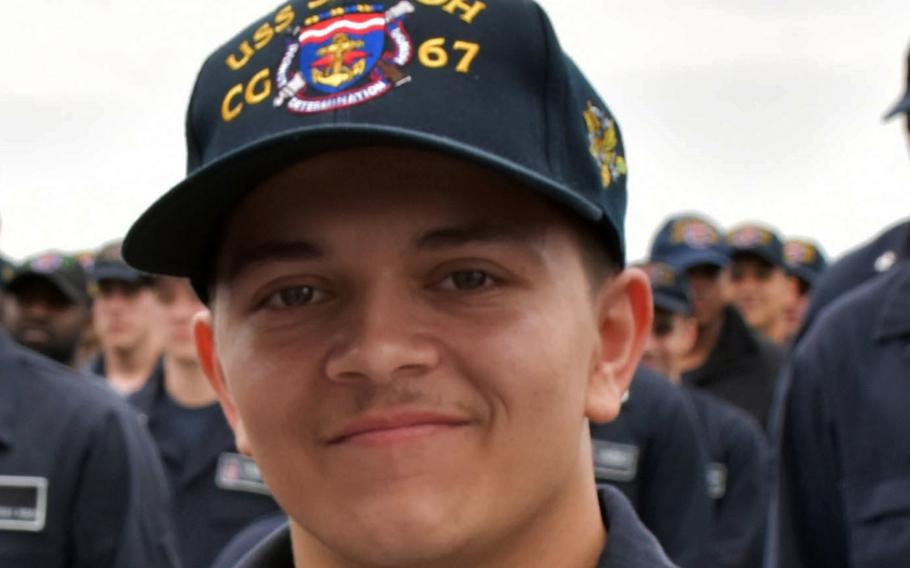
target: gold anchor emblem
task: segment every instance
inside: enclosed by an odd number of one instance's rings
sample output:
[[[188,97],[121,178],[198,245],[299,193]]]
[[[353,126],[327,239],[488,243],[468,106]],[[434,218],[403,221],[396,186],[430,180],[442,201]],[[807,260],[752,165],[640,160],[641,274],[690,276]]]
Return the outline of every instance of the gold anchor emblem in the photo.
[[[363,74],[366,66],[366,53],[358,50],[365,44],[360,40],[351,40],[345,32],[334,35],[330,44],[318,50],[317,54],[323,57],[313,62],[312,74],[314,82],[330,86],[335,88]]]

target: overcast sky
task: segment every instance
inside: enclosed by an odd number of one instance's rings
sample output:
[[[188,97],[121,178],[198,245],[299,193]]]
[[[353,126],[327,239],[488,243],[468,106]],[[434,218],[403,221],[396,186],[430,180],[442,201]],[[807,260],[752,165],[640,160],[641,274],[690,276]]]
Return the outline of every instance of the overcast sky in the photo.
[[[815,237],[834,256],[910,213],[910,161],[902,120],[883,123],[880,117],[904,90],[905,56],[910,39],[910,1],[800,0],[665,0],[543,0],[565,48],[577,60],[617,117],[624,135],[629,166],[628,248],[631,260],[645,256],[653,232],[666,216],[682,210],[702,210],[726,227],[751,219],[769,222],[785,234]],[[182,178],[184,168],[183,113],[198,66],[213,48],[280,4],[254,0],[187,0],[183,2],[147,2],[136,0],[32,0],[28,2],[5,1],[0,22],[0,251],[18,260],[46,248],[88,249],[121,235],[149,204]]]

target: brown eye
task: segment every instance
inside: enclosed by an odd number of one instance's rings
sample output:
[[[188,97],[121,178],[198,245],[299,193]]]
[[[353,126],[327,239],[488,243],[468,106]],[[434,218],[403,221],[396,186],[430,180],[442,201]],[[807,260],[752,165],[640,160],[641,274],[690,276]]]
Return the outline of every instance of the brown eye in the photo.
[[[270,296],[266,302],[266,306],[274,308],[287,308],[308,305],[321,298],[321,294],[313,286],[295,286],[282,289]]]
[[[455,272],[451,274],[450,279],[453,287],[458,290],[469,290],[481,288],[492,283],[491,277],[485,272],[473,270]]]

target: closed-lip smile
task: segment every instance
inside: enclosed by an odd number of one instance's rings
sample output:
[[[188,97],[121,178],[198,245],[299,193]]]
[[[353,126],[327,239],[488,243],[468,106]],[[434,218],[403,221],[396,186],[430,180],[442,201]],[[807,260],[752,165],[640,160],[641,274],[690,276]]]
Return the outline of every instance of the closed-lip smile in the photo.
[[[327,445],[351,444],[369,446],[379,446],[397,443],[466,426],[470,421],[461,416],[429,411],[394,411],[396,412],[372,413],[361,416],[347,423],[339,430],[328,437]]]

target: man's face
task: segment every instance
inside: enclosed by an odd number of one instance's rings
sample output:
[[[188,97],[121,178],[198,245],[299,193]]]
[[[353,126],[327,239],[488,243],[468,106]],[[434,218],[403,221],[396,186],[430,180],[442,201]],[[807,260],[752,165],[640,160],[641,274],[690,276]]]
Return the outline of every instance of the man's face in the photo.
[[[519,518],[534,522],[565,506],[568,493],[593,480],[586,417],[612,418],[641,349],[628,341],[630,326],[615,325],[613,306],[626,305],[611,294],[628,275],[615,277],[593,292],[586,276],[576,231],[556,210],[503,178],[453,158],[412,150],[372,149],[330,153],[281,172],[240,203],[228,224],[219,258],[213,312],[215,355],[207,359],[205,345],[212,331],[204,325],[196,329],[205,368],[221,378],[214,382],[243,448],[248,444],[275,496],[291,517],[295,546],[354,563],[369,560],[389,565],[424,564],[438,558],[481,558],[510,538]],[[618,352],[631,352],[631,360],[608,381],[603,360],[619,360]],[[647,300],[647,280],[642,276],[635,285]]]
[[[697,326],[694,317],[679,314],[655,307],[654,320],[649,338],[643,355],[642,362],[665,376],[675,380],[681,376],[683,359],[689,353],[693,346],[697,335]]]
[[[792,299],[789,277],[783,269],[772,265],[763,259],[750,254],[734,255],[731,271],[731,293],[733,301],[750,325],[761,330],[770,330],[785,316],[785,312]]]
[[[15,291],[6,293],[5,321],[11,335],[21,344],[66,365],[72,364],[80,339],[82,331],[90,316],[89,308],[85,305],[74,303],[59,290],[52,282],[42,277],[29,277],[27,281],[16,287]]]
[[[122,350],[134,350],[151,341],[156,307],[155,298],[151,288],[143,283],[112,279],[105,279],[98,282],[98,293],[93,305],[94,329],[103,347],[107,349]]]
[[[729,270],[712,264],[700,264],[689,268],[686,272],[689,283],[692,299],[693,315],[700,326],[709,325],[722,317],[723,310],[729,299]]]
[[[164,353],[177,360],[192,364],[198,360],[193,339],[192,328],[193,317],[199,312],[207,309],[199,300],[186,280],[167,276],[160,276],[155,279],[153,290],[158,303],[156,320],[158,325]]]

